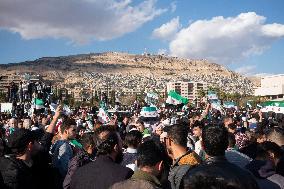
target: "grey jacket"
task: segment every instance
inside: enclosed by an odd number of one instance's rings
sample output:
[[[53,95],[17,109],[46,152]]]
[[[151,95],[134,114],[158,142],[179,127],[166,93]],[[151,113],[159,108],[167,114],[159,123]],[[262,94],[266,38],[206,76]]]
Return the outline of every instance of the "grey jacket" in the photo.
[[[158,179],[154,176],[148,173],[138,170],[139,171],[135,171],[131,178],[125,181],[114,184],[110,189],[135,189],[160,189],[161,185],[161,184]]]
[[[249,164],[252,160],[251,158],[244,154],[236,150],[232,149],[228,149],[227,151],[226,149],[225,156],[226,158],[229,162],[234,164],[240,167],[241,168],[245,168],[245,166]]]

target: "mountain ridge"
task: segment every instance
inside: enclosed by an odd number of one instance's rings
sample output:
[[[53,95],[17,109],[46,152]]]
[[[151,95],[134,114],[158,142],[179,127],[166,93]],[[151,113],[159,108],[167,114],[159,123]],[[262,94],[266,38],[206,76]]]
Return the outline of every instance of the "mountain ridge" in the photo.
[[[121,74],[124,76],[132,75],[142,77],[152,77],[156,79],[164,78],[166,82],[176,80],[189,80],[210,82],[207,77],[208,75],[215,80],[212,84],[216,84],[222,87],[226,82],[230,83],[239,81],[246,83],[250,94],[254,84],[249,81],[249,79],[216,63],[211,63],[210,61],[203,59],[189,59],[159,55],[155,55],[145,54],[141,55],[116,52],[105,52],[101,53],[94,53],[73,55],[54,57],[42,57],[32,61],[27,61],[18,63],[0,64],[1,69],[0,74],[11,72],[16,72],[20,74],[28,72],[42,75],[45,80],[54,80],[68,85],[68,81],[74,83],[70,77],[75,80],[82,80],[81,76],[88,78],[87,74],[109,74],[114,75]],[[88,80],[96,80],[97,76],[92,79]],[[221,83],[217,81],[219,76]],[[236,90],[239,87],[235,87]]]

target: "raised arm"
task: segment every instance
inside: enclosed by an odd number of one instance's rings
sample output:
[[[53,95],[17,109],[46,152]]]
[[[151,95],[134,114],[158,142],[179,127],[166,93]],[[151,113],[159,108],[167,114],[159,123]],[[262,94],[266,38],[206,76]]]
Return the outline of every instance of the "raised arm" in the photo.
[[[206,118],[206,117],[208,114],[211,107],[211,105],[212,104],[208,103],[206,108],[203,112],[199,120],[200,121],[201,121]]]
[[[47,132],[53,134],[54,134],[56,124],[62,112],[63,106],[61,105],[59,105],[56,110],[52,120],[46,131]]]

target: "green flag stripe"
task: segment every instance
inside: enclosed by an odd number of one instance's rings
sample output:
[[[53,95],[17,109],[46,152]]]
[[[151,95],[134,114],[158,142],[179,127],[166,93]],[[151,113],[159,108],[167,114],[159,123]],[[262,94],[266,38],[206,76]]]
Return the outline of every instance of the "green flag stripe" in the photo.
[[[150,112],[157,111],[156,107],[143,107],[143,111],[148,112]]]
[[[44,103],[42,99],[37,99],[39,98],[35,99],[35,105],[44,105]]]
[[[265,102],[261,105],[264,106],[271,106],[280,107],[284,107],[284,101],[269,101]]]
[[[183,104],[187,104],[188,103],[188,99],[183,97],[174,91],[172,89],[170,92],[169,90],[168,96],[170,96],[175,99],[183,103]]]

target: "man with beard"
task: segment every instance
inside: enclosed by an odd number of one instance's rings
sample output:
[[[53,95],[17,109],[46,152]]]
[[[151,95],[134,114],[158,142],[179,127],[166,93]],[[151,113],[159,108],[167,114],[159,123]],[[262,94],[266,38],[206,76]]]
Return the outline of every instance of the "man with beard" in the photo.
[[[123,160],[122,145],[122,141],[118,133],[114,131],[107,126],[99,128],[96,132],[97,138],[97,147],[96,160],[78,169],[74,174],[71,180],[70,189],[107,189],[115,183],[125,180],[131,177],[133,173],[132,170],[119,164]]]
[[[201,158],[195,153],[197,152],[192,151],[187,148],[187,142],[188,130],[186,126],[182,125],[172,125],[167,131],[167,136],[164,140],[165,143],[167,148],[168,154],[173,160],[173,164],[170,171],[168,178],[171,184],[171,188],[174,189],[179,189],[183,182],[183,178],[186,173],[187,172],[192,168],[200,164],[201,162]]]
[[[53,145],[51,149],[52,157],[52,163],[55,168],[57,168],[60,173],[62,177],[62,183],[67,173],[69,160],[70,161],[74,156],[74,154],[73,149],[70,143],[70,140],[75,139],[76,135],[76,123],[74,119],[67,118],[69,119],[64,120],[61,126],[60,125],[61,138]]]

